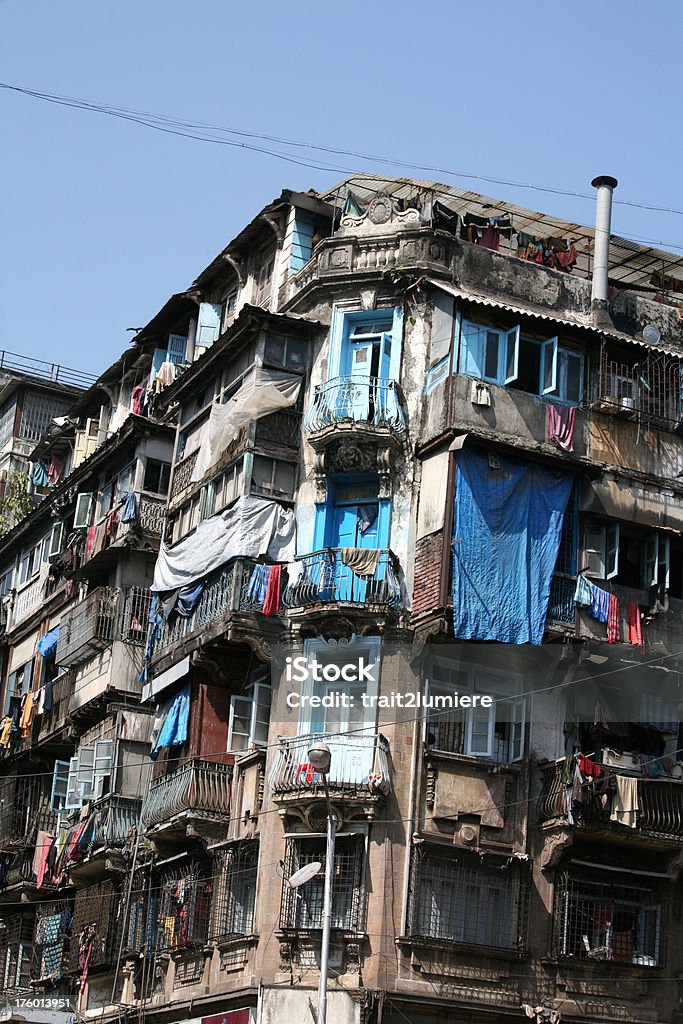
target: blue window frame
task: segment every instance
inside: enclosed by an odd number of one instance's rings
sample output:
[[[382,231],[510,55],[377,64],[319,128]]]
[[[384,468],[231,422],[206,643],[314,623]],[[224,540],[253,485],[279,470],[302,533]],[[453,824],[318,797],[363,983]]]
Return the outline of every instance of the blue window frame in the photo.
[[[328,370],[328,381],[340,376],[358,374],[362,376],[398,380],[401,362],[403,311],[401,307],[380,310],[364,311],[347,311],[335,310],[331,330]]]

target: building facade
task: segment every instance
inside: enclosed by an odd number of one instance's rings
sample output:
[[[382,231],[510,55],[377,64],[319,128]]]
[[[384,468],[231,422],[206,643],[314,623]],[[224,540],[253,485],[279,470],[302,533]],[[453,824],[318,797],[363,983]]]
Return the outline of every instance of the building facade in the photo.
[[[338,832],[333,870],[327,1020],[357,1024],[451,1021],[676,1021],[679,1011],[683,827],[683,743],[678,682],[683,602],[683,290],[680,258],[610,235],[611,179],[597,179],[599,220],[592,230],[434,183],[360,175],[325,195],[287,191],[263,209],[183,293],[174,294],[123,354],[40,440],[32,459],[69,466],[38,507],[0,541],[0,570],[6,574],[0,777],[0,967],[8,997],[65,998],[83,1017],[238,1023],[315,1019],[320,968],[328,788]],[[314,768],[308,751],[322,740],[332,753],[326,781]],[[291,674],[294,657],[321,672]],[[309,878],[296,888],[288,880],[309,864]],[[366,672],[340,676],[353,663]]]

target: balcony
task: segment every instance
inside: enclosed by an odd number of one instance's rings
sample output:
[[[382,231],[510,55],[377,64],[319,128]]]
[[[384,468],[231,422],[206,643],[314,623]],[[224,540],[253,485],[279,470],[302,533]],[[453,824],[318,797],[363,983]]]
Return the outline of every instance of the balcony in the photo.
[[[636,814],[636,828],[611,820],[613,793],[608,791],[605,800],[594,786],[584,787],[584,799],[581,811],[576,808],[570,817],[567,799],[567,786],[564,780],[565,758],[543,767],[543,788],[538,804],[538,816],[541,824],[551,823],[595,831],[607,831],[623,837],[654,839],[679,845],[683,842],[683,780],[661,777],[656,779],[639,777],[636,773],[618,769],[613,766],[604,766],[602,770],[637,778],[637,793],[639,809]]]
[[[73,672],[64,672],[53,681],[52,696],[52,708],[41,715],[38,737],[38,742],[43,743],[60,733],[69,723],[69,705],[74,683]]]
[[[338,377],[316,387],[311,404],[304,420],[305,427],[312,444],[339,430],[352,430],[401,437],[405,432],[405,420],[399,386],[396,381],[368,376],[347,375]]]
[[[331,751],[331,766],[327,778],[329,789],[333,799],[344,799],[376,802],[390,791],[391,785],[388,741],[379,734],[363,735],[311,734],[281,739],[269,777],[269,783],[275,802],[292,802],[324,796],[323,777],[314,771],[307,754],[313,743],[325,743]]]
[[[19,774],[4,777],[0,782],[0,846],[4,847],[17,845],[34,846],[38,830],[52,832],[56,826],[57,816],[51,807],[50,794],[51,779],[44,775]]]
[[[204,589],[191,615],[186,618],[177,615],[164,623],[161,633],[154,646],[152,658],[156,662],[179,643],[195,635],[206,640],[206,628],[216,624],[218,635],[225,631],[220,627],[224,617],[236,613],[251,613],[260,610],[261,605],[249,597],[249,586],[256,563],[250,560],[239,559],[207,576]],[[280,619],[273,619],[278,627]]]
[[[283,596],[283,603],[288,609],[309,608],[334,604],[358,606],[376,611],[397,611],[401,603],[401,589],[398,575],[399,563],[396,555],[390,550],[379,550],[373,576],[360,575],[344,562],[343,549],[328,548],[297,558],[302,567],[300,577],[288,585]]]
[[[573,631],[576,621],[576,611],[574,601],[574,597],[576,586],[576,577],[561,573],[555,573],[551,580],[550,594],[547,617],[547,626],[552,627],[570,627]]]
[[[162,532],[165,517],[166,499],[162,497],[153,496],[140,492],[135,492],[137,503],[137,520],[130,523],[119,523],[117,529],[115,543],[131,538],[136,535],[159,538]]]
[[[197,449],[176,464],[173,475],[169,498],[172,500],[184,491],[191,484],[191,477],[199,455],[199,450]]]
[[[139,825],[142,805],[142,798],[125,796],[117,794],[110,794],[97,802],[94,809],[98,812],[98,819],[95,828],[92,850],[119,848],[123,847],[132,830]]]
[[[56,661],[62,667],[67,667],[86,660],[110,646],[115,637],[120,595],[118,588],[101,587],[94,590],[82,601],[69,610],[61,619]]]
[[[233,767],[225,764],[209,762],[195,758],[182,765],[178,769],[152,781],[149,792],[142,808],[142,824],[148,829],[169,826],[180,818],[183,825],[188,821],[197,819],[227,823],[230,811],[230,798]]]

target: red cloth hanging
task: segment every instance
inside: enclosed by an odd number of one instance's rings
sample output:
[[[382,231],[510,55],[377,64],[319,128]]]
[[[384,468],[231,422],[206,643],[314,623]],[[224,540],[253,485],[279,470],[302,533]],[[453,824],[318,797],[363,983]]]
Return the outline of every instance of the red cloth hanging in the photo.
[[[277,615],[280,609],[281,603],[280,587],[281,575],[281,568],[278,564],[271,567],[268,580],[264,602],[262,610],[265,615],[272,616]]]
[[[609,597],[607,629],[607,639],[609,644],[615,644],[621,640],[620,600],[614,594],[610,593]]]
[[[642,646],[644,642],[643,637],[641,616],[640,609],[636,602],[630,602],[628,606],[628,633],[629,643]]]

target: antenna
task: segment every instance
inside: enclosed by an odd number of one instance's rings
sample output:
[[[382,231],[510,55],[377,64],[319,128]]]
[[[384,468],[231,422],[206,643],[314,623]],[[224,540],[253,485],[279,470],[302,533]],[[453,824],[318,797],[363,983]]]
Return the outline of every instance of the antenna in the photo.
[[[304,884],[321,871],[322,863],[318,861],[314,861],[299,869],[289,878],[288,883],[292,888],[297,888]]]

